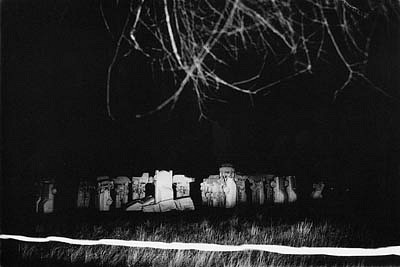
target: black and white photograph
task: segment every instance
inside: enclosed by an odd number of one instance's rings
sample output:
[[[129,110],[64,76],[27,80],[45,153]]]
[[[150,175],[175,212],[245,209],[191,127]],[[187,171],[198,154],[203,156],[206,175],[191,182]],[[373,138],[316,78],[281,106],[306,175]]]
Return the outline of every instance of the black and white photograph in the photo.
[[[175,266],[224,266],[228,267],[295,266],[400,266],[400,0],[8,0],[0,3],[1,47],[1,106],[0,267],[18,266]]]

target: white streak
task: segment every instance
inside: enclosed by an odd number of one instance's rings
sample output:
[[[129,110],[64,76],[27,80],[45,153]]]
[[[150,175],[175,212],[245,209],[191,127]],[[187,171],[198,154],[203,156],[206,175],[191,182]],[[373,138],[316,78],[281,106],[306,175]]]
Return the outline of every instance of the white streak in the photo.
[[[45,237],[29,237],[18,235],[14,235],[0,234],[0,239],[11,239],[26,242],[37,242],[41,243],[48,242],[58,242],[76,245],[107,245],[131,247],[150,248],[173,250],[190,250],[207,251],[230,252],[253,250],[283,254],[302,255],[319,255],[342,256],[382,256],[395,255],[400,256],[400,246],[394,246],[378,248],[351,248],[329,247],[296,247],[277,245],[251,244],[235,245],[226,245],[202,243],[190,243],[174,242],[170,243],[164,242],[140,241],[130,240],[106,239],[94,240],[84,240],[53,236]]]

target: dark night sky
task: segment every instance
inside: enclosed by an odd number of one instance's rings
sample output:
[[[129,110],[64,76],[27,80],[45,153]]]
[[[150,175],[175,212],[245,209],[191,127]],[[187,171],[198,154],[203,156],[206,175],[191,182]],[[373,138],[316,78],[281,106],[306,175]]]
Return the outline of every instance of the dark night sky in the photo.
[[[104,26],[97,1],[45,1],[38,3],[31,1],[11,1],[4,4],[3,34],[4,68],[3,76],[4,92],[4,103],[5,171],[13,175],[28,173],[32,175],[55,175],[72,168],[79,172],[75,175],[99,175],[105,172],[142,172],[134,166],[154,168],[145,161],[157,160],[163,163],[156,154],[165,153],[164,144],[175,140],[174,135],[193,132],[190,120],[194,122],[197,118],[189,116],[183,118],[170,118],[166,116],[154,116],[150,119],[134,120],[135,112],[142,111],[161,100],[151,95],[157,87],[171,79],[163,78],[154,82],[149,74],[151,69],[142,63],[121,62],[121,68],[115,73],[114,84],[118,86],[113,92],[113,110],[118,119],[115,123],[106,116],[105,97],[105,89],[107,68],[112,56],[114,43]],[[183,108],[192,106],[182,103],[179,108]],[[158,131],[161,138],[153,138]],[[108,14],[114,15],[110,7]],[[186,127],[178,127],[182,123]],[[172,120],[174,127],[170,127]],[[121,12],[116,15],[125,15]]]
[[[112,122],[106,115],[105,94],[107,67],[112,58],[114,43],[104,26],[100,13],[98,1],[18,1],[3,1],[2,32],[3,66],[2,70],[3,132],[3,177],[23,177],[27,184],[44,176],[58,177],[93,178],[99,175],[132,175],[163,168],[206,174],[216,169],[219,160],[223,160],[225,153],[235,154],[234,160],[243,170],[260,171],[290,172],[306,176],[341,175],[345,168],[360,171],[369,162],[376,162],[397,152],[399,145],[399,102],[388,99],[358,82],[332,103],[332,92],[343,80],[343,73],[333,59],[331,65],[321,65],[313,76],[302,76],[275,88],[270,95],[256,98],[253,107],[248,96],[229,94],[230,104],[212,105],[213,115],[219,126],[209,121],[198,122],[198,115],[191,91],[186,92],[173,112],[166,111],[141,120],[134,120],[135,113],[147,110],[168,95],[168,87],[173,81],[169,74],[156,72],[151,75],[151,69],[140,56],[135,54],[120,63],[113,80],[112,104],[117,120]],[[376,33],[369,74],[374,80],[386,86],[393,95],[399,97],[399,50],[398,27]],[[254,58],[244,56],[234,71],[240,74],[246,70]],[[123,11],[109,8],[106,13],[116,19],[123,17]],[[114,19],[113,30],[117,30],[118,21]],[[231,143],[223,144],[228,135]]]

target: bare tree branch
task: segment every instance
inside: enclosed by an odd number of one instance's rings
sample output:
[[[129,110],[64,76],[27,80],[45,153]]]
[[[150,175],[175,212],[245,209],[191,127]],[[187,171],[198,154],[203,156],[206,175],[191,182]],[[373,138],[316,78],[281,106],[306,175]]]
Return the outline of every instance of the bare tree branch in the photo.
[[[319,61],[325,61],[331,51],[325,49],[332,43],[334,54],[339,58],[347,72],[346,80],[334,94],[334,98],[357,77],[372,85],[361,70],[368,61],[368,52],[370,40],[370,33],[364,34],[360,26],[376,9],[363,10],[345,0],[326,1],[316,0],[304,0],[300,1],[284,0],[165,0],[141,0],[134,3],[116,45],[114,56],[108,68],[107,87],[107,109],[109,116],[113,118],[110,107],[110,85],[112,71],[120,54],[121,44],[128,30],[130,35],[127,40],[133,48],[151,58],[154,50],[160,55],[155,60],[163,71],[171,71],[175,76],[177,86],[173,94],[152,110],[143,114],[137,114],[138,118],[161,110],[171,103],[173,108],[184,88],[190,87],[196,95],[201,116],[206,117],[203,113],[206,100],[210,99],[207,92],[217,90],[222,86],[252,96],[265,91],[268,95],[268,89],[304,73],[311,73],[315,64]],[[216,66],[230,67],[229,60],[237,60],[241,52],[250,49],[256,51],[263,60],[261,69],[246,77],[228,79],[218,72]],[[260,84],[261,73],[267,61],[273,59],[268,54],[272,55],[279,64],[293,58],[293,72],[282,78]],[[158,44],[150,44],[151,48],[146,52],[141,48],[149,45],[138,41],[137,27],[139,23],[153,35]],[[102,14],[107,30],[109,26],[102,10]],[[389,95],[382,89],[373,87],[385,95]],[[131,24],[131,16],[135,17]],[[226,59],[227,54],[232,59]]]

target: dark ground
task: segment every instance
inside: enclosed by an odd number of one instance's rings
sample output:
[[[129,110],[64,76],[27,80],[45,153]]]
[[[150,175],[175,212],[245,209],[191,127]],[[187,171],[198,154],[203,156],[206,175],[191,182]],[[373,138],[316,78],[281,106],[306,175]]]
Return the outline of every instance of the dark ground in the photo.
[[[329,224],[354,228],[354,235],[348,236],[347,247],[374,247],[395,246],[400,244],[400,224],[391,218],[386,217],[384,213],[378,214],[371,210],[361,210],[349,203],[344,203],[321,201],[301,201],[292,205],[281,206],[249,207],[244,207],[233,210],[217,209],[198,207],[196,211],[184,212],[171,212],[160,214],[146,214],[139,212],[130,212],[114,211],[107,213],[100,213],[94,210],[69,210],[46,215],[31,214],[28,219],[16,221],[7,233],[16,233],[29,236],[63,236],[73,238],[75,233],[79,233],[83,225],[96,225],[101,226],[103,230],[111,232],[117,227],[123,227],[129,224],[131,228],[149,221],[156,225],[161,222],[165,224],[188,224],[201,221],[206,219],[212,225],[217,225],[234,217],[238,218],[239,222],[257,222],[262,217],[266,226],[270,223],[292,224],[304,220],[315,222],[328,222]],[[50,260],[32,259],[20,259],[18,241],[2,241],[3,249],[3,260],[4,266],[54,266],[95,266],[94,264],[55,262]],[[363,261],[363,266],[400,266],[400,257],[342,257],[314,256],[313,262],[319,262],[323,265],[352,266],[349,262],[356,264]]]

